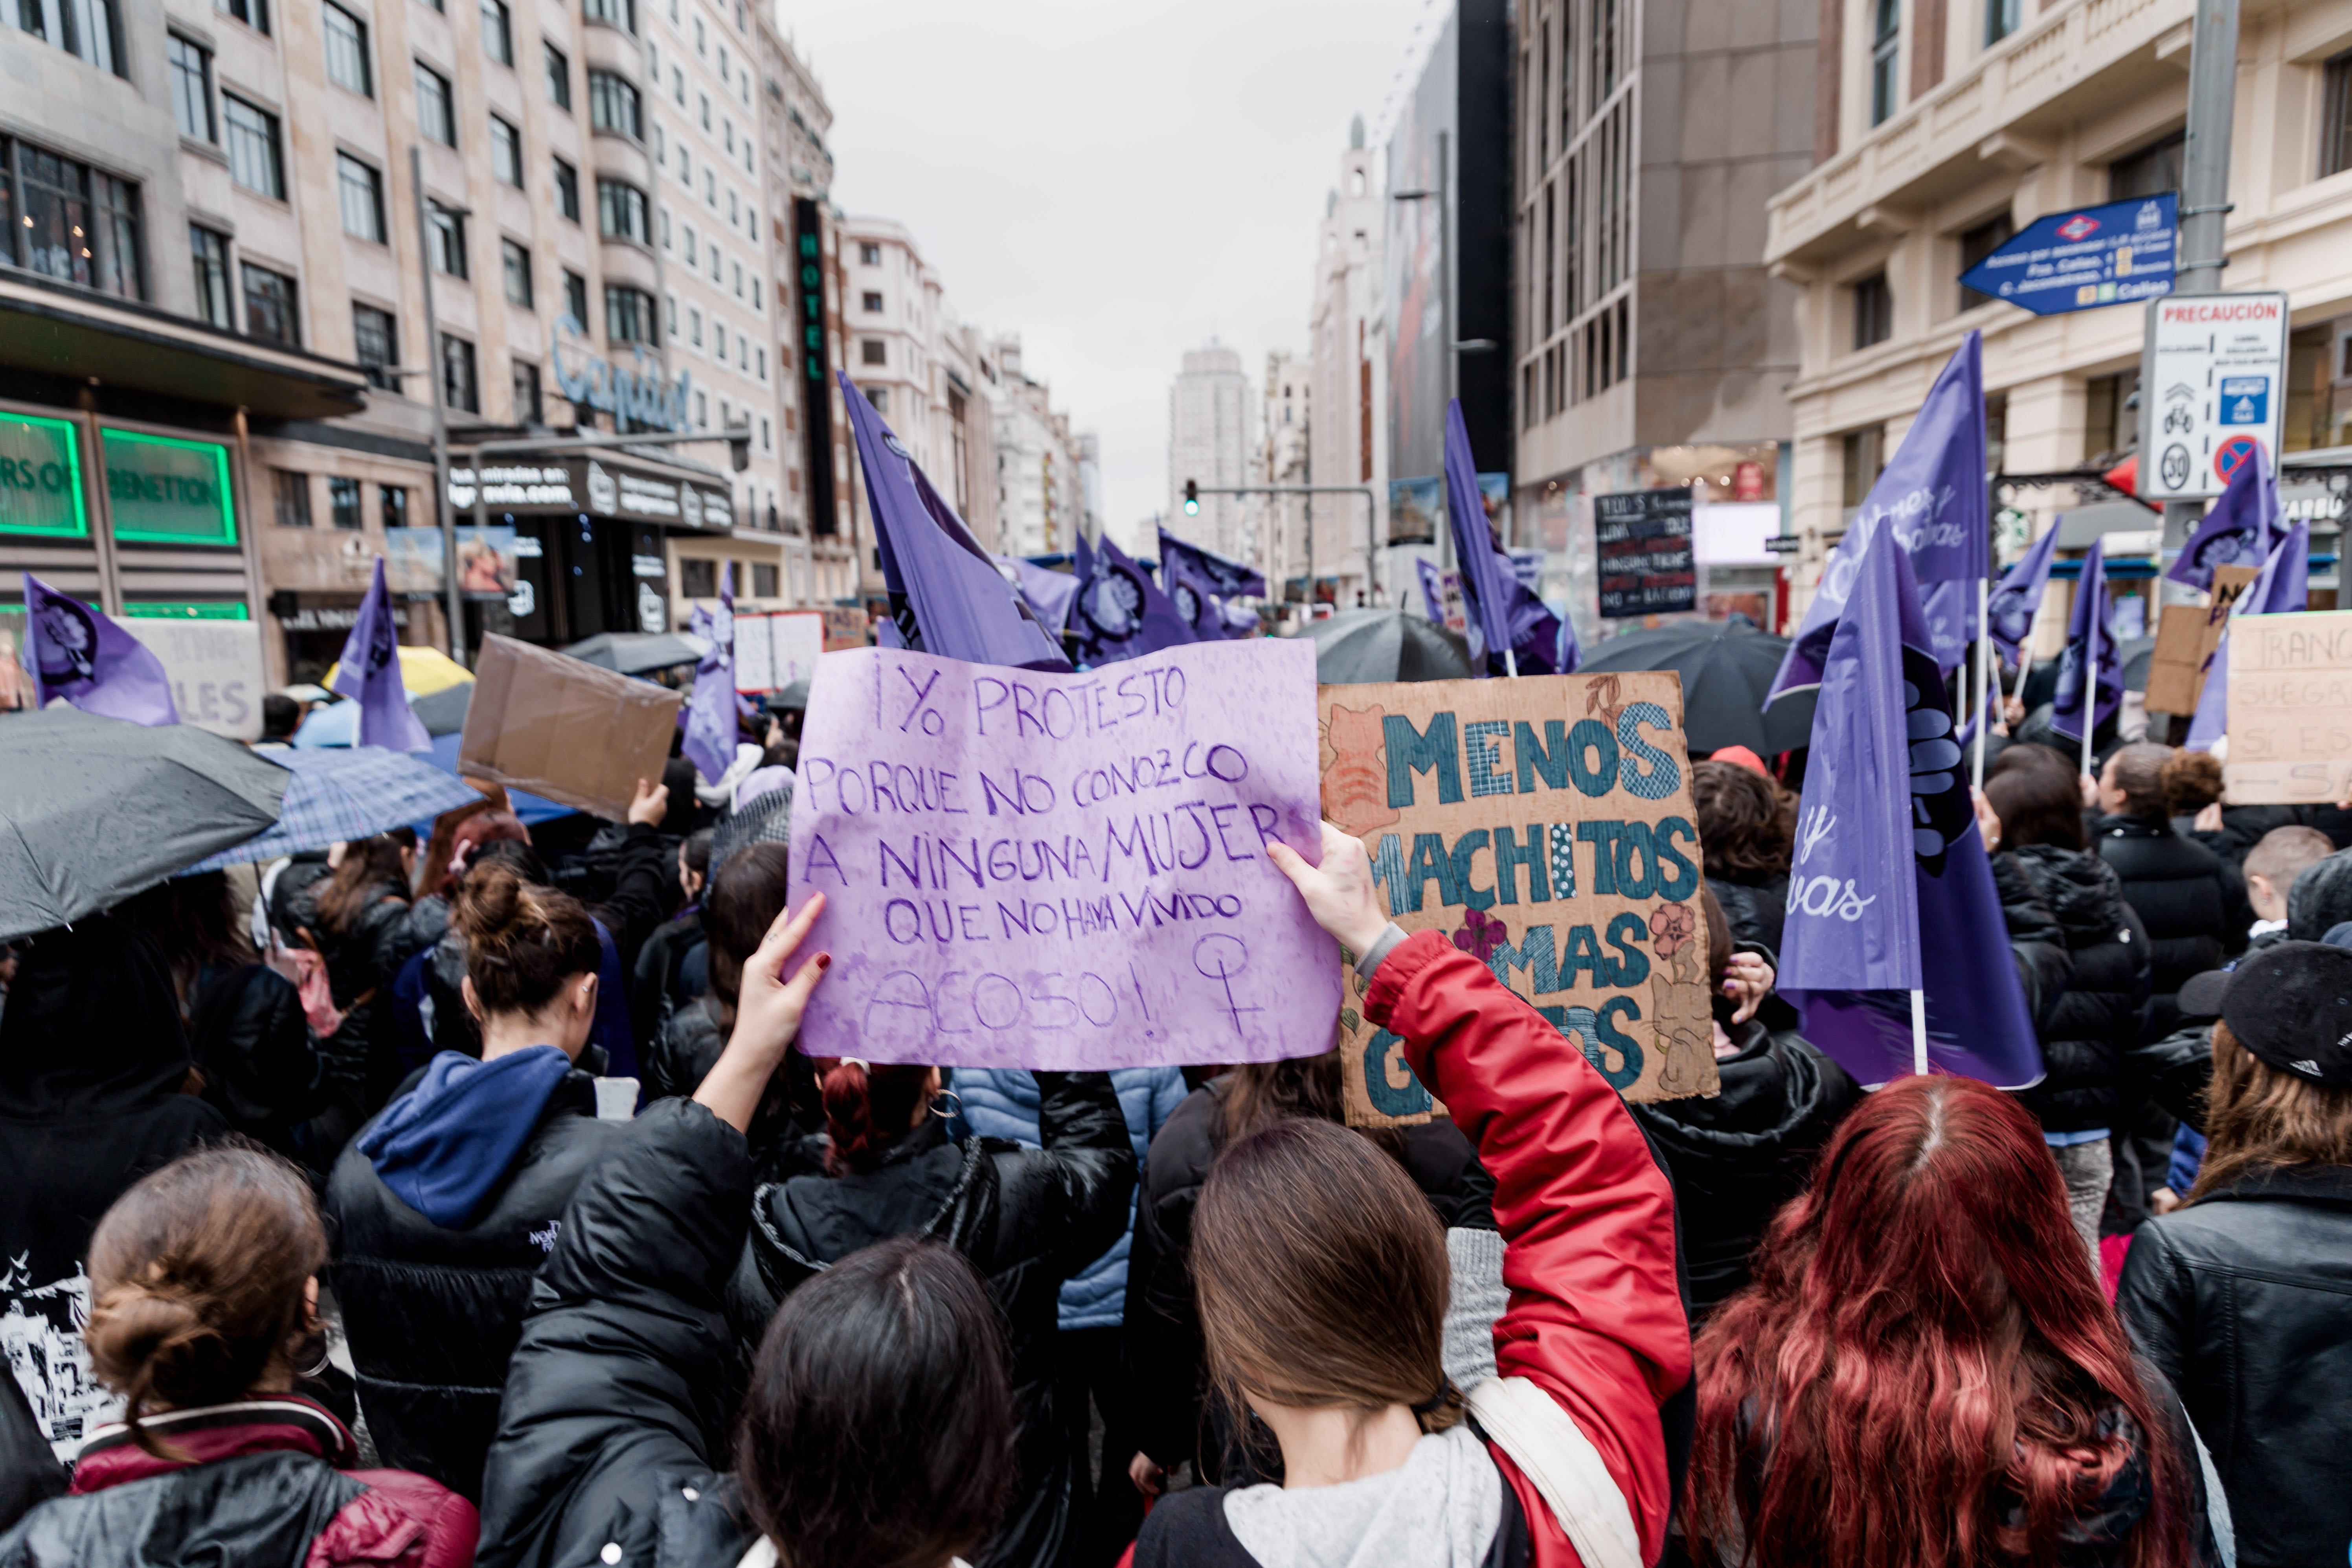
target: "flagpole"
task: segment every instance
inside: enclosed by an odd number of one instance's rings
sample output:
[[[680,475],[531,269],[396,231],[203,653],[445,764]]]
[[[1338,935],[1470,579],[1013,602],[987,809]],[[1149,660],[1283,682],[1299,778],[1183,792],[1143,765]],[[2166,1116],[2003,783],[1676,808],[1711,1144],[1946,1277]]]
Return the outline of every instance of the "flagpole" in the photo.
[[[1913,1044],[1914,1070],[1916,1075],[1925,1076],[1929,1072],[1927,1019],[1923,989],[1915,988],[1910,991]]]
[[[1983,705],[1976,742],[1973,777],[1974,786],[1981,791],[1985,778],[1987,737],[1990,722],[1991,687],[1996,683],[1991,654],[1989,620],[1989,599],[1990,581],[1989,576],[1979,580],[1979,637],[1977,647],[1980,700]]]
[[[1515,679],[1519,676],[1516,665],[1515,649],[1506,647],[1505,652],[1507,678]]]
[[[2092,721],[2095,710],[2095,692],[2086,691],[2084,700],[2084,710],[2082,716],[2082,772],[2084,776],[2094,776],[2093,763],[2093,731],[2095,726]],[[2091,678],[2095,679],[2095,668]]]

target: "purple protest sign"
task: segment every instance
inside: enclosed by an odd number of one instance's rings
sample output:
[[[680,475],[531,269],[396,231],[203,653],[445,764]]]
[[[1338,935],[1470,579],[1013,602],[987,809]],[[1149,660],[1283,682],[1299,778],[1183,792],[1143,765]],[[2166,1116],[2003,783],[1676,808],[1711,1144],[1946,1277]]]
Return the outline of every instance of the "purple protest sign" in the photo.
[[[1199,643],[1147,654],[1084,675],[1031,671],[880,649],[841,652],[820,662],[802,736],[791,840],[791,905],[823,891],[828,903],[809,942],[835,958],[802,1026],[803,1052],[902,1063],[1063,1069],[1275,1060],[1331,1049],[1340,1001],[1339,952],[1263,851],[1272,838],[1319,858],[1320,791],[1314,649],[1306,639]]]

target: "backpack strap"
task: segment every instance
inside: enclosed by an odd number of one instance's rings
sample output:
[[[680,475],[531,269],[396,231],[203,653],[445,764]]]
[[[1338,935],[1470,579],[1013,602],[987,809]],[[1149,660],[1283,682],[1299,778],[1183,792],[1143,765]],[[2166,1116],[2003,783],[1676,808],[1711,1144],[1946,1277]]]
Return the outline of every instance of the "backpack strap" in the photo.
[[[1513,1461],[1542,1497],[1586,1568],[1643,1568],[1639,1536],[1628,1502],[1593,1445],[1568,1412],[1538,1384],[1525,1377],[1488,1378],[1469,1391],[1465,1400],[1477,1424],[1492,1443]]]

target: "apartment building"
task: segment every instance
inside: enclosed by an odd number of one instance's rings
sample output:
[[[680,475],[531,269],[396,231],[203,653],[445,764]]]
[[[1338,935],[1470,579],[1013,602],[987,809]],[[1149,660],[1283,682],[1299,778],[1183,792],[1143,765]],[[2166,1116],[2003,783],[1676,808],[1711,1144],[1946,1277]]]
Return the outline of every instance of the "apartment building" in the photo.
[[[1253,458],[1254,395],[1239,353],[1213,341],[1206,347],[1183,353],[1181,372],[1170,388],[1169,531],[1218,553],[1241,560],[1258,546],[1245,536],[1250,514],[1242,497],[1225,495],[1202,496],[1197,515],[1188,515],[1182,508],[1182,491],[1188,479],[1202,486],[1233,487],[1246,484]]]
[[[1968,330],[1982,331],[1992,466],[2010,474],[2056,473],[2104,462],[2135,445],[2143,309],[2134,304],[2041,318],[1959,287],[1961,270],[2018,229],[2049,213],[2179,188],[2183,151],[2193,0],[2060,0],[2031,7],[2002,0],[1844,0],[1824,6],[1816,61],[1815,168],[1772,197],[1765,257],[1775,276],[1798,288],[1799,372],[1788,392],[1793,420],[1792,521],[1803,542],[1796,565],[1800,610],[1846,519],[1906,431],[1936,373]],[[2288,502],[2333,530],[2336,499],[2293,481],[2298,457],[2352,443],[2352,0],[2316,0],[2292,5],[2248,5],[2242,15],[2226,240],[2228,289],[2286,291],[2292,312],[2283,463]],[[2015,491],[1996,543],[2012,554],[2081,499],[2064,486]],[[2048,596],[2040,630],[2045,649],[2062,640],[2068,595]],[[2118,524],[2143,532],[2145,521],[2124,513]]]
[[[1370,578],[1377,541],[1386,536],[1386,452],[1384,320],[1381,300],[1385,221],[1376,154],[1366,148],[1363,122],[1357,117],[1319,229],[1309,330],[1308,401],[1316,415],[1308,423],[1307,468],[1318,484],[1370,486],[1370,500],[1341,494],[1314,498],[1315,552],[1318,572],[1333,576],[1339,602],[1352,605],[1359,590],[1376,599],[1382,591]],[[1302,563],[1281,568],[1285,579],[1304,569]]]
[[[1259,524],[1259,563],[1280,596],[1303,603],[1312,598],[1353,604],[1353,593],[1339,600],[1340,579],[1327,548],[1337,531],[1319,524],[1318,512],[1337,510],[1309,504],[1328,498],[1288,495],[1245,498]],[[1253,482],[1271,486],[1305,485],[1311,480],[1312,367],[1308,360],[1286,351],[1271,351],[1266,357],[1258,419],[1260,433]]]
[[[1087,516],[1082,452],[1067,415],[1053,408],[1049,384],[1026,374],[1021,339],[1015,334],[995,338],[991,343],[997,376],[992,385],[999,549],[1005,553],[1032,555],[1071,552]]]

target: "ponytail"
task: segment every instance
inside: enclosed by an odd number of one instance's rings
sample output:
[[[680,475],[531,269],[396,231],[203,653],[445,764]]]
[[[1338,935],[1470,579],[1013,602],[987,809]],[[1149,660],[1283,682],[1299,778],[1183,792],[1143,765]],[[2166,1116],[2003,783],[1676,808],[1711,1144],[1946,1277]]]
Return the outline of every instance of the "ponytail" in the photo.
[[[827,1155],[827,1169],[836,1176],[878,1167],[891,1140],[909,1129],[933,1068],[926,1066],[873,1065],[854,1057],[818,1061],[817,1067],[831,1146]]]

